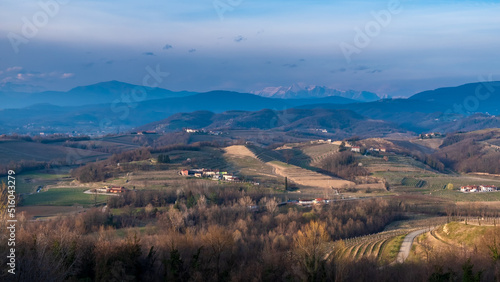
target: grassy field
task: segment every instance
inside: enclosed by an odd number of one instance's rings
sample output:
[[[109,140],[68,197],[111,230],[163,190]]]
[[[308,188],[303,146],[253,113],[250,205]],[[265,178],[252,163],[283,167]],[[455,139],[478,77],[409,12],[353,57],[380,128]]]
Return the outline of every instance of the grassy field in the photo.
[[[477,251],[478,248],[487,252],[487,245],[491,244],[492,242],[490,237],[493,236],[495,227],[498,233],[498,227],[490,226],[480,226],[455,222],[451,222],[441,226],[434,230],[420,235],[415,241],[409,256],[410,261],[424,260],[429,256],[433,256],[439,251],[452,252],[458,248],[463,252],[467,251],[470,252]]]
[[[379,260],[380,261],[384,263],[389,263],[395,260],[398,254],[404,239],[405,238],[407,234],[403,234],[397,236],[386,242],[384,244],[381,248]]]
[[[45,187],[48,185],[53,185],[62,181],[70,181],[69,168],[63,168],[59,169],[55,169],[43,170],[32,172],[28,172],[17,175],[16,180],[16,191],[18,194],[31,193],[35,193],[39,186]]]
[[[434,172],[426,170],[392,170],[388,171],[377,171],[373,173],[373,176],[386,179],[391,186],[391,190],[397,193],[413,193],[430,195],[453,201],[500,201],[500,193],[495,192],[485,193],[462,193],[458,190],[461,186],[468,185],[479,185],[483,184],[500,186],[500,179],[488,176],[480,175],[444,174]],[[453,186],[455,190],[449,190],[445,189],[450,182]]]
[[[472,247],[476,244],[480,243],[481,238],[489,228],[490,229],[494,227],[485,226],[467,225],[457,222],[452,222],[442,226],[435,231],[444,240],[450,243],[459,245],[464,244],[468,246]]]
[[[75,205],[90,206],[94,205],[94,195],[86,194],[82,193],[89,189],[85,188],[54,188],[46,192],[42,192],[26,196],[23,200],[21,204],[23,206],[70,206]],[[109,196],[99,195],[98,194],[97,201],[98,204],[105,203]]]
[[[475,202],[496,201],[500,201],[500,191],[495,192],[481,193],[463,193],[459,191],[441,190],[439,191],[432,192],[433,196],[439,197],[447,199],[454,201],[465,202]]]

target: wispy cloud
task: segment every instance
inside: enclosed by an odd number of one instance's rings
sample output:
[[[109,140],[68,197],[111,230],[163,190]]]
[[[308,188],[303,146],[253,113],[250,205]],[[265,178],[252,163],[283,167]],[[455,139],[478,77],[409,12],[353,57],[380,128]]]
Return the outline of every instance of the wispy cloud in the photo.
[[[290,64],[286,63],[288,64],[283,64],[284,67],[293,68],[295,68],[299,66],[296,64]]]
[[[335,69],[329,72],[334,73],[340,73],[338,72],[342,73],[347,71],[347,69],[343,67],[341,68]]]
[[[241,42],[247,39],[247,38],[244,37],[240,35],[239,35],[235,37],[234,40],[236,42]]]
[[[75,74],[67,72],[62,73],[57,71],[47,72],[43,72],[27,71],[20,67],[11,67],[4,71],[0,71],[0,75],[7,75],[0,80],[0,84],[11,83],[22,83],[30,81],[39,80],[62,79],[66,79],[75,76]]]
[[[197,51],[196,49],[189,49],[188,51],[189,53],[193,53]]]
[[[353,68],[355,69],[353,70],[357,71],[368,70],[369,68],[368,66],[360,65]]]
[[[76,75],[73,73],[63,73],[60,77],[63,79],[74,77]]]
[[[152,52],[145,52],[141,54],[144,54],[142,55],[149,56],[154,56],[156,55]]]
[[[19,66],[13,66],[15,67],[10,67],[6,69],[6,72],[10,72],[21,71],[23,68]]]
[[[167,44],[161,49],[166,50],[168,50],[173,48],[173,46],[169,44]]]

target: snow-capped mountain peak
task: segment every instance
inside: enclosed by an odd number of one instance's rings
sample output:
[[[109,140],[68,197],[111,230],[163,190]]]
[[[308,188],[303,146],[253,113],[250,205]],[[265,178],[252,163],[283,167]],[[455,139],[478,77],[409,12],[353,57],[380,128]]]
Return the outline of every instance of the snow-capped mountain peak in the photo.
[[[340,90],[322,86],[310,85],[306,85],[299,83],[295,83],[290,86],[266,87],[262,90],[250,91],[254,94],[265,97],[274,98],[294,99],[309,98],[321,98],[331,96],[337,96],[356,100],[364,102],[367,102],[379,100],[380,98],[377,94],[365,91],[347,90]]]

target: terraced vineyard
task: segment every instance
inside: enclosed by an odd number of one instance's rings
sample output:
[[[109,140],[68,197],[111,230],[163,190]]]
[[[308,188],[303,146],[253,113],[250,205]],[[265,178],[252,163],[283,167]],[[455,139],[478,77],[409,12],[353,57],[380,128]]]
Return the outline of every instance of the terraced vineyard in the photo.
[[[247,146],[247,148],[253,152],[256,156],[257,158],[263,162],[278,161],[282,162],[286,162],[285,158],[278,152],[273,150],[267,150],[267,149],[256,146]]]
[[[411,229],[407,230],[399,230],[387,231],[370,235],[348,239],[344,241],[345,248],[339,254],[341,258],[347,259],[358,260],[362,258],[375,258],[379,261],[385,260],[384,259],[382,254],[384,249],[390,241],[394,238],[398,236],[404,235],[412,231]]]
[[[247,148],[251,150],[256,156],[260,161],[265,162],[278,161],[314,171],[318,170],[315,168],[310,166],[311,160],[309,156],[305,154],[300,150],[296,149],[289,149],[293,154],[291,158],[287,161],[282,150],[270,150],[263,148],[255,146],[247,146]]]
[[[427,185],[427,183],[425,180],[413,178],[411,177],[404,177],[401,181],[401,185],[411,187],[421,188]]]
[[[315,166],[316,166],[325,158],[337,152],[338,152],[339,145],[327,144],[319,144],[321,145],[305,146],[300,148],[305,155],[309,156],[310,160],[310,165]]]

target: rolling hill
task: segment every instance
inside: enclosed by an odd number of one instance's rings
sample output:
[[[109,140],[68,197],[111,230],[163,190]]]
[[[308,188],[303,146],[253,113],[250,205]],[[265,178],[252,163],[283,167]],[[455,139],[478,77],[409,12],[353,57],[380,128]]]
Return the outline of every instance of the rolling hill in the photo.
[[[406,132],[395,125],[391,123],[379,120],[368,119],[352,111],[348,110],[315,109],[311,110],[307,109],[296,109],[295,108],[279,111],[267,109],[256,111],[231,111],[220,113],[216,113],[205,111],[200,111],[188,113],[175,114],[166,119],[149,124],[138,128],[137,130],[153,130],[161,132],[169,132],[187,128],[213,130],[247,130],[251,129],[281,131],[284,132],[301,132],[313,134],[319,134],[326,137],[343,137],[355,135],[366,136],[383,136],[387,134],[398,132],[402,133]]]
[[[454,87],[439,88],[439,89],[421,92],[414,95],[409,98],[411,100],[417,100],[445,105],[446,107],[443,112],[450,110],[455,113],[462,114],[468,114],[481,112],[495,115],[500,114],[500,81],[493,81],[491,82],[486,82],[472,83]]]
[[[232,110],[255,111],[267,108],[278,110],[290,108],[299,105],[311,104],[319,101],[323,103],[352,103],[353,100],[340,97],[329,97],[318,99],[297,99],[291,100],[266,98],[251,94],[225,91],[214,91],[182,97],[140,101],[132,101],[125,99],[119,100],[115,103],[78,106],[58,106],[46,104],[39,104],[20,109],[8,109],[0,110],[0,131],[9,132],[15,130],[20,133],[36,131],[49,132],[70,132],[76,129],[80,132],[114,132],[127,130],[133,127],[160,120],[177,113],[205,110],[215,112],[222,112]]]

